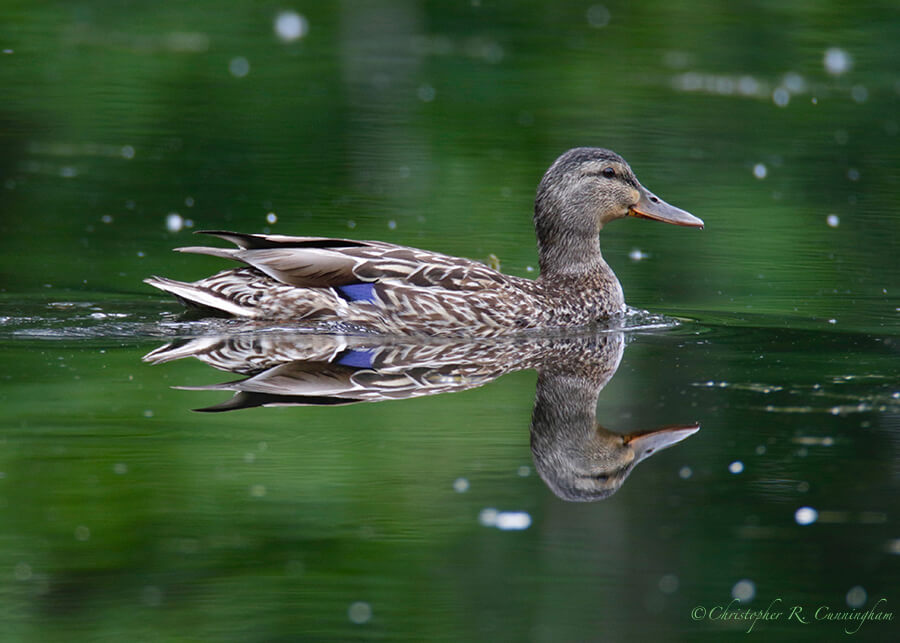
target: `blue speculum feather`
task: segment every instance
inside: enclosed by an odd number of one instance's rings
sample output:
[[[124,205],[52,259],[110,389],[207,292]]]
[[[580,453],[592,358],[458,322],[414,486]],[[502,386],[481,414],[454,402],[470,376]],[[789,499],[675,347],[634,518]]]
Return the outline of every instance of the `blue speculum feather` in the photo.
[[[374,351],[365,349],[357,350],[349,349],[335,362],[341,365],[356,368],[372,368],[374,357]]]
[[[375,301],[376,297],[375,298],[374,284],[370,283],[360,283],[341,286],[336,288],[343,297],[349,301],[353,302],[358,301]]]

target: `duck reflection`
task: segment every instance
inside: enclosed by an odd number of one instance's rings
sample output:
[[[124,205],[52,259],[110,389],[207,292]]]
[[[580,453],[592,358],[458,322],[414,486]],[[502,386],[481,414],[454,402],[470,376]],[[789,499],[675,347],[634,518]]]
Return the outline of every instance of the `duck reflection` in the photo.
[[[596,501],[614,494],[639,462],[697,432],[699,424],[675,425],[623,435],[609,431],[595,421],[598,395],[618,369],[625,345],[623,332],[549,338],[525,337],[476,341],[388,339],[331,335],[258,333],[218,338],[198,338],[169,343],[145,355],[143,360],[155,365],[192,356],[217,369],[247,376],[237,381],[203,386],[177,387],[188,390],[219,390],[235,392],[231,399],[196,411],[221,412],[262,406],[333,405],[400,399],[458,391],[481,386],[513,370],[536,369],[538,377],[531,427],[531,449],[538,474],[558,497],[570,501]]]

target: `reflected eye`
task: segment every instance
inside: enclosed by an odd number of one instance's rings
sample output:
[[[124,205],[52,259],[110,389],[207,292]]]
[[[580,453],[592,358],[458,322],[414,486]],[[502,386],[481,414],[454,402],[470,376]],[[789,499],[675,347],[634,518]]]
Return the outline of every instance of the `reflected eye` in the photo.
[[[612,179],[616,177],[616,173],[614,169],[610,167],[607,167],[602,170],[602,174],[605,178]]]

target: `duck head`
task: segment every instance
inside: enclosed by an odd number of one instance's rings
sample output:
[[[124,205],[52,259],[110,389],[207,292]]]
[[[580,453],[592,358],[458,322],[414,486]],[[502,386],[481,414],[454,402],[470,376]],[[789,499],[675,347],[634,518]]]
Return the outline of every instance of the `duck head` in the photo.
[[[703,228],[703,221],[689,213],[665,202],[642,185],[626,161],[616,153],[604,148],[573,148],[559,157],[545,173],[538,187],[535,203],[534,222],[542,257],[542,273],[545,268],[552,270],[560,265],[577,261],[579,256],[595,254],[599,260],[598,232],[610,221],[629,216],[651,219],[682,226]]]

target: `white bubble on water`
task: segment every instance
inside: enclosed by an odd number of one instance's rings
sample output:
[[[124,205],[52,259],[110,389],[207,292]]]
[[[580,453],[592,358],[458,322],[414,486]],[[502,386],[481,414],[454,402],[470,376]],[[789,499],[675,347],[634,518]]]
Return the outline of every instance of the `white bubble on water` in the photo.
[[[849,54],[845,51],[836,47],[831,47],[824,52],[823,63],[826,71],[832,75],[840,75],[849,71],[852,66],[852,60]]]
[[[782,87],[778,87],[773,91],[772,98],[774,103],[779,107],[786,107],[790,100],[790,93],[786,88]]]
[[[348,609],[348,617],[351,622],[355,624],[364,624],[371,620],[373,614],[372,609],[369,603],[362,601],[358,601],[351,604]]]
[[[839,226],[840,222],[838,215],[834,214],[829,214],[826,218],[826,222],[829,227],[835,228]]]
[[[589,7],[586,13],[587,20],[590,26],[596,28],[601,28],[607,26],[611,17],[609,10],[603,5],[598,4]]]
[[[766,178],[767,174],[767,167],[762,163],[756,163],[753,168],[753,175],[758,179],[762,179]]]
[[[458,493],[462,493],[466,492],[469,488],[469,481],[465,478],[460,477],[454,481],[453,486],[454,490]]]
[[[235,78],[242,78],[248,75],[250,68],[249,62],[246,58],[238,56],[232,59],[229,63],[229,71]]]
[[[755,596],[756,589],[754,582],[748,579],[742,579],[735,584],[731,590],[732,597],[742,602],[750,602]]]
[[[309,27],[308,21],[304,16],[293,11],[282,11],[276,17],[274,23],[274,30],[279,39],[285,42],[291,42],[302,38],[308,33]]]
[[[861,586],[858,585],[851,588],[846,595],[846,601],[848,606],[854,609],[859,609],[865,605],[867,598],[867,591]]]
[[[180,214],[176,212],[172,212],[167,215],[166,220],[166,227],[169,232],[177,232],[181,230],[184,226],[184,220]]]
[[[813,524],[818,518],[818,512],[812,507],[805,506],[797,509],[794,517],[798,525],[804,525],[802,526]]]

